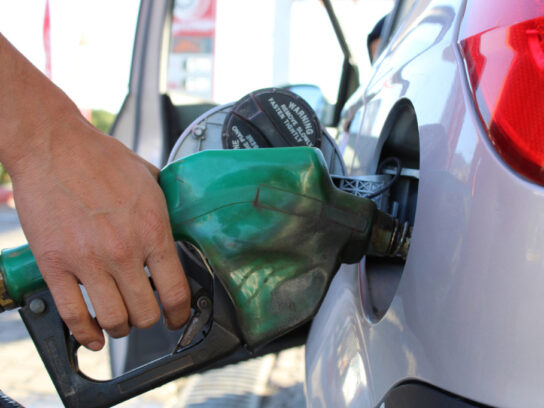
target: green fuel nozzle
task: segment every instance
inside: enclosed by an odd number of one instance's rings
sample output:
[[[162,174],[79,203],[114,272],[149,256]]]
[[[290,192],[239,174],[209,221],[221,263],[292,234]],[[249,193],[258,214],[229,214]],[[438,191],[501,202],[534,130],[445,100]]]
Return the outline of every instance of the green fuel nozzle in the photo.
[[[315,314],[334,274],[342,263],[356,263],[366,254],[406,257],[411,230],[392,217],[377,210],[374,202],[342,191],[333,185],[320,150],[306,147],[291,147],[248,150],[207,150],[181,159],[165,167],[160,174],[160,185],[166,198],[173,233],[176,240],[190,242],[202,252],[217,278],[225,288],[233,304],[244,340],[250,348],[258,346],[307,321]],[[2,252],[0,259],[0,311],[23,305],[26,295],[45,286],[29,247],[24,246]]]
[[[333,185],[321,151],[315,148],[291,147],[273,149],[205,151],[185,158],[166,167],[161,172],[160,183],[165,194],[175,239],[189,241],[205,254],[214,272],[226,289],[234,305],[240,327],[246,342],[250,347],[256,347],[307,321],[315,315],[332,277],[342,263],[356,263],[367,253],[384,256],[405,251],[408,235],[401,241],[403,227],[390,216],[377,210],[374,202],[342,191]]]

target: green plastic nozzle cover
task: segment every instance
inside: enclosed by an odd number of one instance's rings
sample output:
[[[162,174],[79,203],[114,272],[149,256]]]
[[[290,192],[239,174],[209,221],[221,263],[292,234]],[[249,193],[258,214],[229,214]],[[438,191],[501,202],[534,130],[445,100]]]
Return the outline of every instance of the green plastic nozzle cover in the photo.
[[[161,171],[160,183],[165,195],[175,239],[191,242],[203,252],[216,275],[226,289],[235,307],[240,328],[249,347],[254,348],[275,338],[310,319],[315,315],[332,277],[342,262],[350,263],[359,261],[367,250],[376,213],[375,204],[370,200],[354,196],[337,189],[332,183],[321,150],[307,147],[290,147],[265,149],[204,151],[176,161]]]
[[[186,157],[167,166],[160,172],[160,184],[165,195],[175,239],[190,242],[200,249],[231,298],[244,339],[250,348],[255,348],[281,335],[312,318],[315,314],[333,276],[341,262],[349,263],[358,262],[368,250],[377,211],[374,202],[340,191],[333,185],[320,149],[306,147],[291,147],[247,150],[208,150]],[[45,286],[29,246],[2,251],[0,259],[0,284],[5,285],[8,294],[4,309],[23,304],[25,295]]]
[[[38,268],[34,257],[28,245],[23,245],[15,248],[7,249],[2,250],[0,258],[0,311],[6,309],[10,309],[22,304],[25,295],[46,286]]]

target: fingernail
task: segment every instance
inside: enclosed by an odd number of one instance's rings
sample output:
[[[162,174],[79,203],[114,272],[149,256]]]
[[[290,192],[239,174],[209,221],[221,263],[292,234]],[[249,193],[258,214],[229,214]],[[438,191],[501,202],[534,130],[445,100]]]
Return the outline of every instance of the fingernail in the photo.
[[[101,350],[103,346],[101,342],[95,341],[94,342],[90,342],[86,347],[91,350],[93,351],[97,351]]]
[[[172,324],[172,322],[165,316],[163,320],[163,323],[166,328],[171,331],[176,329],[176,326]]]
[[[166,316],[164,316],[163,319],[163,324],[168,330],[172,330],[170,328],[170,324]]]

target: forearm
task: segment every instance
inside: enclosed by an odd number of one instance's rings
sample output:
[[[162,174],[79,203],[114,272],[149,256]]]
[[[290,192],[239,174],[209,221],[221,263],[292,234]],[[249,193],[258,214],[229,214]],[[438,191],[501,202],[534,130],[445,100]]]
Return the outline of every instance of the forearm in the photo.
[[[27,155],[47,154],[47,147],[54,134],[54,122],[70,116],[80,116],[77,108],[67,96],[35,67],[0,34],[0,161],[6,168],[9,173],[14,175],[21,171]]]

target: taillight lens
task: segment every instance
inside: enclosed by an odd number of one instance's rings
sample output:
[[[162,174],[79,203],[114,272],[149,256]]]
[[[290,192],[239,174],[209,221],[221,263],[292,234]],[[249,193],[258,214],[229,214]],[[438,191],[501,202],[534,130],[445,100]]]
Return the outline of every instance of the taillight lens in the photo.
[[[496,150],[509,165],[524,176],[544,186],[544,0],[512,0],[488,2],[484,0],[471,0],[467,5],[465,20],[461,30],[460,47],[466,66],[469,81],[477,109],[489,137]]]

